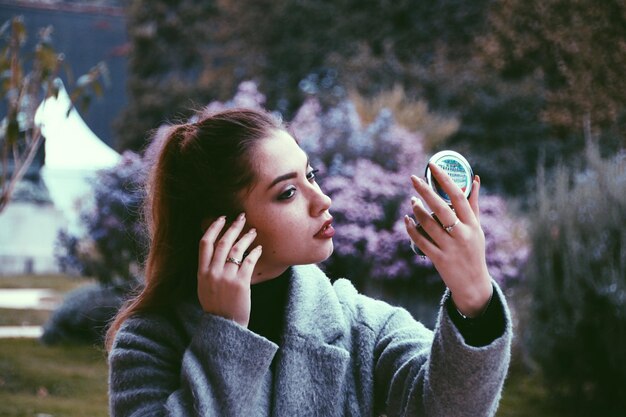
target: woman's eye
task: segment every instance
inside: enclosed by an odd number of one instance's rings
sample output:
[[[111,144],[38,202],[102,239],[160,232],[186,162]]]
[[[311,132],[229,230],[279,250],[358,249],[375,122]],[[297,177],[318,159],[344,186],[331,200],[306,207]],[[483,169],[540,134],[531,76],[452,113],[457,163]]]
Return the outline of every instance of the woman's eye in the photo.
[[[319,171],[318,169],[314,169],[308,173],[306,177],[310,182],[314,182],[316,180],[317,174]]]
[[[294,195],[296,190],[295,187],[291,187],[284,192],[279,195],[278,198],[280,200],[285,200],[290,199]]]

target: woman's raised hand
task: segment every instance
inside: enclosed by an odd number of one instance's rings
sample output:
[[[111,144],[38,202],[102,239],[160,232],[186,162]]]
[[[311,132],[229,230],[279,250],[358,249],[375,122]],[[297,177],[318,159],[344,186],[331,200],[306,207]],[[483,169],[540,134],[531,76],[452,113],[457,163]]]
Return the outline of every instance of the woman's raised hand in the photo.
[[[243,259],[244,253],[256,238],[256,229],[251,229],[240,237],[245,224],[245,214],[241,213],[228,229],[219,237],[225,225],[225,216],[220,217],[212,223],[205,232],[199,244],[198,285],[198,297],[202,307],[205,312],[231,319],[247,328],[249,321],[251,304],[250,295],[251,278],[255,266],[262,253],[261,245],[256,247]]]
[[[485,309],[491,297],[493,289],[485,258],[485,237],[480,225],[478,200],[480,187],[480,180],[478,176],[474,177],[472,192],[467,200],[462,191],[440,167],[431,163],[429,167],[437,182],[450,198],[453,209],[431,189],[425,181],[415,176],[411,177],[414,188],[435,215],[437,220],[426,209],[421,200],[415,197],[411,199],[413,212],[418,222],[419,227],[410,216],[405,216],[405,226],[410,237],[423,253],[430,258],[446,285],[450,289],[453,301],[460,312],[469,317],[477,316]],[[424,234],[420,233],[418,227],[422,229]]]

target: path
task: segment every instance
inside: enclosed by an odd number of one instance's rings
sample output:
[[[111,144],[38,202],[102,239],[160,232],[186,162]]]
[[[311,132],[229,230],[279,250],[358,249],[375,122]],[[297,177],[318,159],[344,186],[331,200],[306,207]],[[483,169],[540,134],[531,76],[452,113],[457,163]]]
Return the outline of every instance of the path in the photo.
[[[60,302],[60,295],[51,289],[40,289],[30,288],[28,289],[0,289],[0,309],[15,309],[54,310]],[[0,326],[0,338],[10,338],[21,337],[36,338],[40,337],[43,331],[41,326]]]

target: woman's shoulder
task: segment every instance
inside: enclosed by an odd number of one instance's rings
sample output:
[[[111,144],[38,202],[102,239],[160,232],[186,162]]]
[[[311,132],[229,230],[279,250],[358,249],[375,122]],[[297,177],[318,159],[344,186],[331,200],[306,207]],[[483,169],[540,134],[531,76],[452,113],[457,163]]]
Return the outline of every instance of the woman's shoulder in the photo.
[[[189,322],[185,322],[185,315],[189,315],[189,307],[185,303],[175,307],[161,308],[148,311],[137,312],[124,321],[116,335],[114,347],[135,345],[140,344],[150,344],[166,346],[170,348],[177,349],[184,347],[189,336]]]

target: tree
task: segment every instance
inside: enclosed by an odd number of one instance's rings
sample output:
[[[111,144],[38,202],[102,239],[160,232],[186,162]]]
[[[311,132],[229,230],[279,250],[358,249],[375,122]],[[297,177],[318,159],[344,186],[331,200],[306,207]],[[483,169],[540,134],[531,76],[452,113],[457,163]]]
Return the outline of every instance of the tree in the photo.
[[[233,73],[224,61],[226,46],[216,43],[215,38],[219,23],[216,19],[217,7],[214,1],[185,0],[169,1],[157,1],[140,0],[131,2],[127,10],[128,30],[132,48],[129,58],[128,91],[129,103],[115,124],[121,149],[139,150],[144,148],[149,131],[158,127],[169,119],[176,118],[184,119],[216,95],[230,95]]]
[[[400,81],[409,94],[416,92],[416,70],[431,63],[440,45],[446,45],[450,55],[462,59],[467,57],[467,47],[482,30],[485,23],[487,0],[468,2],[456,0],[390,1],[376,0],[342,0],[336,1],[300,0],[259,1],[254,3],[230,0],[221,3],[221,17],[232,24],[224,28],[224,38],[239,38],[243,49],[242,60],[255,60],[246,66],[268,96],[268,103],[288,113],[296,109],[302,102],[301,82],[311,73],[319,75],[327,84],[326,89],[333,89],[335,83],[348,89],[353,88],[372,95],[391,88]],[[336,80],[323,76],[329,71],[336,71]]]
[[[541,111],[541,118],[559,131],[564,138],[573,131],[580,131],[586,118],[590,119],[597,128],[611,135],[605,135],[603,145],[611,147],[626,145],[626,80],[623,75],[623,69],[626,65],[626,3],[620,0],[595,1],[591,0],[499,0],[493,4],[489,16],[491,31],[480,40],[482,50],[489,63],[508,79],[519,79],[530,74],[540,74],[545,90],[545,104]]]
[[[133,47],[130,58],[129,105],[120,120],[118,130],[122,148],[140,149],[145,146],[146,133],[168,119],[189,116],[193,107],[217,99],[226,99],[234,94],[238,84],[244,80],[254,79],[268,95],[268,107],[278,109],[288,119],[304,100],[311,80],[318,81],[317,88],[336,94],[354,88],[372,96],[399,83],[413,96],[416,90],[415,76],[409,76],[417,65],[432,61],[436,46],[442,44],[451,45],[450,54],[459,57],[483,26],[487,0],[477,0],[470,3],[458,0],[395,1],[371,0],[364,1],[346,0],[262,0],[253,2],[237,0],[211,2],[192,0],[164,1],[133,1],[128,9],[129,31]],[[371,59],[355,61],[363,57],[364,50]]]
[[[433,112],[461,121],[456,133],[439,146],[453,147],[476,158],[476,168],[492,191],[521,196],[532,184],[532,174],[542,157],[549,167],[558,158],[575,158],[584,145],[579,127],[586,110],[595,126],[618,137],[625,118],[618,99],[625,89],[618,72],[625,55],[619,53],[624,44],[620,23],[624,12],[615,0],[593,7],[583,16],[591,0],[576,0],[565,18],[557,11],[566,5],[563,0],[551,0],[535,10],[519,0],[478,1],[446,0],[399,1],[371,0],[263,0],[252,2],[229,0],[207,3],[203,9],[191,0],[168,1],[151,2],[152,9],[133,2],[131,25],[139,33],[149,33],[150,40],[134,39],[136,84],[131,84],[131,101],[120,134],[135,149],[143,148],[147,131],[174,116],[188,116],[191,105],[231,96],[240,80],[253,79],[267,95],[267,106],[281,112],[288,120],[308,96],[315,95],[324,107],[334,107],[354,91],[367,99],[399,86],[412,101],[424,101]],[[554,49],[566,45],[570,34],[586,50],[565,73],[569,78],[545,75],[564,68],[560,62],[549,58]],[[611,41],[618,47],[594,62],[594,42],[602,39],[601,51]],[[553,24],[562,28],[558,39],[547,35]],[[166,27],[176,24],[177,38],[167,34]],[[586,27],[577,35],[573,22],[579,21]],[[516,60],[509,59],[520,47],[523,52]],[[164,54],[158,61],[152,61],[149,54]],[[180,66],[160,64],[176,59]],[[611,67],[603,71],[611,76],[602,78],[601,67]],[[544,29],[532,34],[537,24]],[[555,9],[552,16],[543,9]],[[612,9],[617,16],[609,20]],[[594,81],[586,84],[591,73]],[[603,79],[611,85],[601,85]]]
[[[0,132],[0,145],[2,152],[0,183],[0,213],[5,209],[10,200],[15,188],[26,172],[42,142],[41,132],[34,122],[35,113],[40,103],[48,97],[55,96],[58,92],[55,81],[63,68],[70,74],[64,63],[64,54],[56,52],[52,45],[52,27],[47,27],[40,30],[38,40],[34,48],[31,62],[27,62],[27,55],[23,54],[22,49],[27,39],[26,29],[22,18],[18,16],[6,22],[0,29],[0,35],[4,42],[0,57],[0,88],[7,115],[2,121]],[[78,78],[76,87],[70,95],[73,103],[78,101],[84,108],[88,105],[92,94],[101,95],[103,88],[101,81],[107,74],[107,67],[101,62],[86,74]]]

